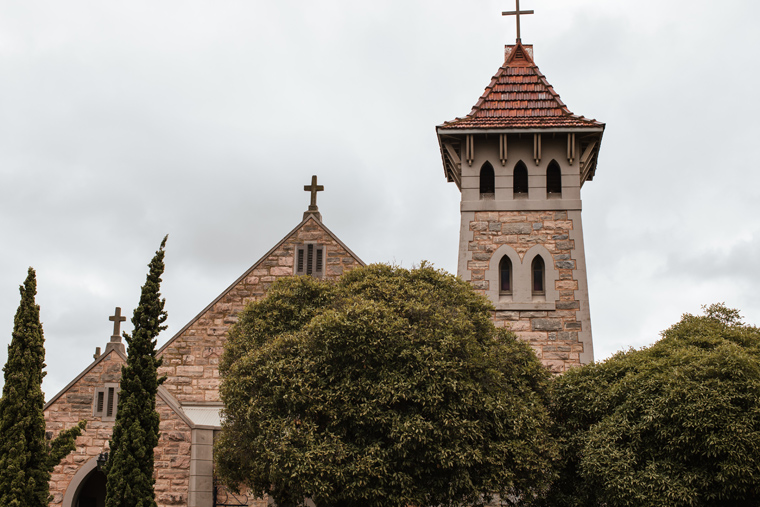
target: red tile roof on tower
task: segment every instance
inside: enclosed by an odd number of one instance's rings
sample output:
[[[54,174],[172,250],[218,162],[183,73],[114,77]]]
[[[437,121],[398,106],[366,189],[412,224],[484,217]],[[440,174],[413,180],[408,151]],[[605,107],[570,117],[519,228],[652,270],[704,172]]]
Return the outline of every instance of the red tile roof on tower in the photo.
[[[583,128],[604,129],[604,123],[574,115],[566,106],[538,68],[531,57],[531,46],[524,46],[519,42],[515,45],[506,47],[506,55],[505,62],[495,75],[483,94],[467,116],[443,123],[437,128],[448,130],[474,129],[549,128]]]

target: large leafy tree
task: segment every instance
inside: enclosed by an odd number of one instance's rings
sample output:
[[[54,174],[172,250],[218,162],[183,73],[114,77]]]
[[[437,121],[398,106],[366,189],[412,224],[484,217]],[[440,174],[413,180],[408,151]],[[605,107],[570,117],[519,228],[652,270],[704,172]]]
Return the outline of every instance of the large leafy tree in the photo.
[[[720,305],[706,307],[704,316],[684,315],[681,321],[662,333],[662,339],[650,348],[619,353],[606,361],[571,371],[554,380],[551,410],[557,422],[557,435],[563,443],[565,460],[558,482],[552,487],[547,506],[756,506],[760,497],[760,328],[742,324],[737,311]]]
[[[272,285],[266,298],[248,306],[231,332],[220,368],[223,378],[221,393],[225,406],[223,429],[216,446],[217,473],[231,486],[249,486],[255,494],[270,494],[280,507],[296,506],[309,497],[320,507],[381,507],[481,505],[497,494],[505,503],[532,498],[548,482],[554,451],[543,401],[549,375],[529,347],[506,330],[495,328],[490,318],[492,306],[464,281],[423,264],[421,268],[409,270],[379,264],[353,270],[334,283],[303,277],[283,279]]]
[[[39,307],[35,302],[36,292],[36,274],[30,267],[24,285],[20,287],[21,301],[15,317],[11,343],[8,348],[8,358],[4,369],[4,383],[0,407],[0,505],[10,507],[47,507],[50,501],[49,488],[50,475],[54,467],[75,448],[75,440],[84,427],[84,423],[59,433],[58,437],[49,444],[45,438],[45,423],[43,414],[44,396],[41,386],[44,373],[44,340]]]
[[[159,415],[155,409],[157,390],[163,380],[156,375],[162,360],[156,356],[156,338],[165,327],[167,315],[164,309],[165,300],[160,297],[160,285],[164,267],[164,251],[166,237],[149,265],[149,272],[141,293],[140,301],[132,317],[133,335],[123,334],[129,346],[127,364],[122,367],[121,388],[112,438],[110,442],[110,455],[106,466],[107,484],[106,507],[155,507],[154,450],[159,440]]]

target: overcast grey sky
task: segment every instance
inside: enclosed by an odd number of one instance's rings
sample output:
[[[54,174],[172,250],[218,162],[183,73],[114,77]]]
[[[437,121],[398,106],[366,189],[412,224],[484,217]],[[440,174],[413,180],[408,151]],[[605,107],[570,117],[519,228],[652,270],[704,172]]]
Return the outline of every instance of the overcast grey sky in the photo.
[[[513,0],[387,0],[382,2],[278,0],[133,0],[129,2],[8,0],[0,4],[0,361],[4,362],[19,299],[18,288],[30,265],[36,268],[49,372],[44,386],[48,399],[91,362],[95,346],[105,346],[112,330],[108,317],[118,305],[131,317],[151,257],[165,234],[169,234],[163,290],[171,325],[158,341],[164,343],[300,221],[309,199],[302,189],[314,173],[326,188],[318,200],[326,225],[366,262],[393,262],[409,267],[424,259],[452,272],[456,270],[459,192],[443,175],[434,126],[468,113],[503,60],[503,45],[514,41],[514,21],[499,14],[514,7]],[[583,213],[596,358],[604,358],[618,350],[650,344],[684,312],[699,313],[700,305],[720,301],[740,309],[749,322],[760,323],[760,170],[752,157],[760,138],[760,104],[754,97],[760,70],[760,3],[748,0],[523,0],[521,7],[537,13],[523,18],[523,42],[534,45],[536,62],[572,111],[607,123],[596,179],[583,187]]]

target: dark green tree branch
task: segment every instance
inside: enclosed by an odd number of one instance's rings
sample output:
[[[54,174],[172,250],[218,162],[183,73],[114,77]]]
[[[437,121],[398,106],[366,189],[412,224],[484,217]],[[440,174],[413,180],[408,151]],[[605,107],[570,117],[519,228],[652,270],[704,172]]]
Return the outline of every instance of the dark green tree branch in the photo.
[[[44,402],[42,383],[44,376],[45,358],[44,339],[39,307],[35,302],[36,292],[36,273],[30,267],[24,285],[20,287],[21,301],[14,320],[14,327],[6,364],[3,369],[5,382],[0,400],[0,505],[10,507],[47,507],[50,500],[49,489],[50,474],[53,468],[75,448],[74,442],[84,427],[84,423],[61,433],[50,449],[45,439]]]
[[[163,324],[168,316],[164,310],[165,300],[160,297],[160,285],[164,267],[164,257],[165,237],[150,264],[146,281],[142,289],[140,301],[132,317],[134,329],[132,335],[123,334],[129,346],[127,364],[122,367],[121,388],[112,438],[110,442],[110,455],[105,470],[107,477],[106,507],[155,507],[154,450],[159,440],[159,415],[155,409],[157,390],[164,378],[158,379],[157,370],[162,361],[156,356],[157,335],[167,327]]]
[[[651,347],[619,353],[602,362],[573,370],[553,380],[551,411],[556,423],[555,436],[563,447],[559,481],[554,484],[546,501],[547,506],[621,507],[670,506],[675,507],[756,506],[760,497],[760,328],[743,324],[738,311],[717,304],[704,307],[705,316],[684,315],[681,321],[662,333],[662,339]]]
[[[318,506],[343,507],[476,506],[499,494],[503,502],[531,498],[551,480],[555,446],[548,437],[549,420],[544,405],[549,374],[529,347],[507,331],[496,329],[491,320],[492,305],[460,279],[424,265],[411,271],[381,264],[355,269],[334,284],[306,277],[279,280],[271,287],[266,298],[247,307],[230,335],[221,366],[225,418],[215,454],[218,474],[231,486],[246,485],[259,495],[270,494],[281,507],[301,505],[304,498],[312,498]]]

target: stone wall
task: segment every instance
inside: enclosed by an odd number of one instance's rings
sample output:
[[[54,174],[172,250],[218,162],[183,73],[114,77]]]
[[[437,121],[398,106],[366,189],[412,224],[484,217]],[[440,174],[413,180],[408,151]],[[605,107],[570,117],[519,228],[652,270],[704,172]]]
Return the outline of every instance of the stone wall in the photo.
[[[159,507],[184,507],[188,505],[188,489],[190,474],[191,444],[191,429],[161,398],[157,396],[156,408],[160,416],[159,431],[159,444],[154,450],[155,490],[156,500]]]
[[[222,353],[228,329],[236,322],[238,313],[250,302],[262,298],[276,279],[293,275],[295,249],[306,242],[314,242],[326,247],[325,278],[335,279],[348,270],[360,265],[359,261],[315,219],[308,219],[247,272],[193,321],[159,351],[164,362],[158,374],[168,376],[164,386],[182,403],[219,402],[219,380],[218,363]]]
[[[525,254],[536,245],[542,245],[550,254],[554,265],[546,264],[547,282],[554,278],[554,287],[547,287],[547,296],[552,289],[556,295],[556,301],[547,300],[524,304],[507,302],[501,304],[496,296],[494,318],[497,326],[509,327],[522,339],[528,342],[542,361],[554,372],[561,372],[581,364],[585,340],[580,339],[580,333],[588,333],[590,342],[590,329],[584,329],[584,318],[581,311],[582,304],[587,306],[587,297],[578,282],[581,278],[585,287],[585,266],[578,265],[583,256],[578,254],[576,242],[582,242],[582,236],[576,234],[574,220],[566,211],[484,211],[475,213],[469,224],[470,238],[468,248],[471,256],[467,263],[472,287],[484,294],[491,292],[491,300],[499,278],[493,279],[493,255],[503,245],[509,245],[524,261]]]
[[[60,431],[73,427],[81,420],[87,420],[87,427],[76,442],[76,449],[70,454],[53,470],[50,483],[51,507],[60,506],[72,479],[82,466],[108,449],[114,423],[92,415],[95,390],[107,383],[119,383],[121,376],[121,368],[125,361],[120,355],[112,351],[105,355],[45,409],[47,437],[54,438]],[[159,507],[183,507],[187,505],[187,491],[189,475],[190,449],[190,429],[169,406],[157,397],[157,410],[161,418],[159,444],[155,449],[156,498]]]
[[[115,352],[111,351],[47,407],[44,414],[46,422],[47,438],[54,438],[60,431],[74,427],[81,420],[87,420],[87,427],[76,442],[76,450],[71,453],[53,470],[50,485],[50,492],[53,497],[51,506],[60,505],[71,480],[81,466],[107,449],[114,423],[93,417],[93,403],[95,390],[107,383],[118,383],[121,376],[121,367],[124,362],[123,358]]]
[[[222,354],[227,331],[246,304],[262,297],[276,279],[293,274],[296,248],[306,243],[315,243],[325,247],[325,278],[335,279],[348,270],[361,265],[360,261],[317,220],[310,216],[237,281],[158,352],[165,362],[158,373],[168,377],[163,386],[181,403],[189,404],[219,401],[219,383],[218,362]],[[54,469],[51,479],[51,507],[61,506],[74,476],[80,471],[80,476],[93,466],[93,459],[108,449],[114,422],[93,416],[93,406],[96,389],[119,383],[125,358],[114,350],[109,350],[46,406],[45,413],[48,438],[54,438],[61,430],[73,427],[82,419],[88,422],[87,428],[77,440],[76,449]],[[188,497],[191,467],[193,434],[189,425],[159,395],[156,406],[160,416],[160,431],[159,444],[155,449],[156,499],[159,507],[186,507],[189,503]],[[264,507],[268,500],[250,498],[249,506]]]

